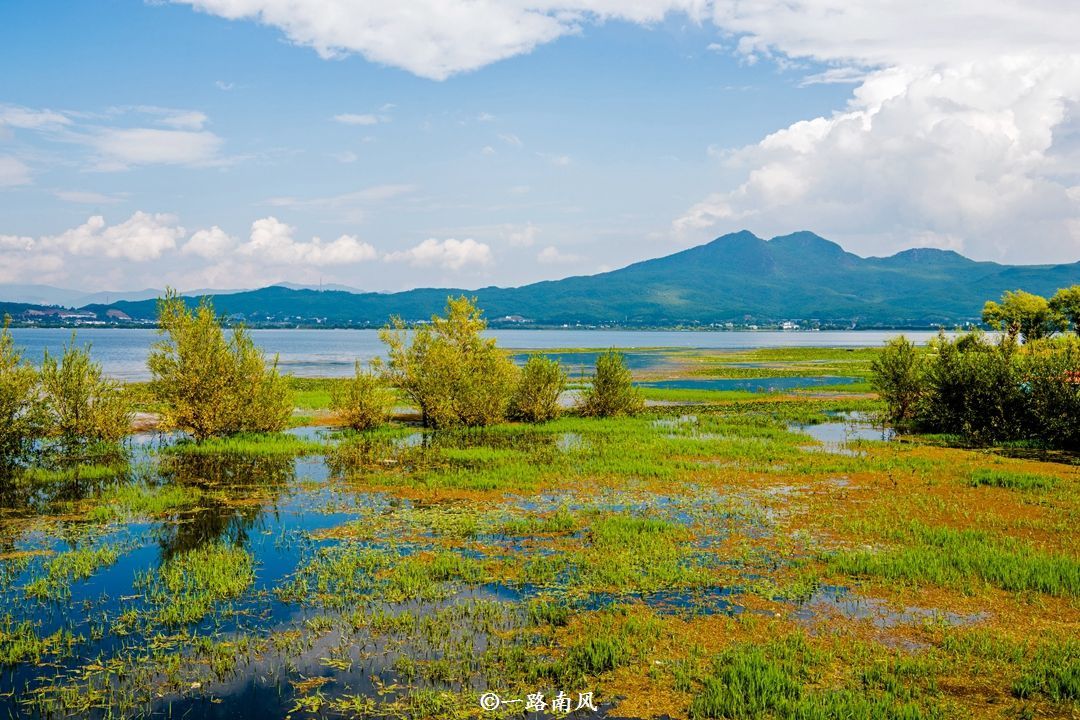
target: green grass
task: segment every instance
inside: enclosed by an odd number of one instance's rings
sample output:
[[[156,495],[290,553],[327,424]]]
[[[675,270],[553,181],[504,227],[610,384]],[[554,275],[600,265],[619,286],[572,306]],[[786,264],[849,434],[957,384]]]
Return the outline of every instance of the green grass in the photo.
[[[95,548],[80,548],[67,551],[55,556],[44,564],[43,575],[26,585],[25,590],[26,594],[37,599],[58,601],[70,596],[71,583],[89,578],[99,570],[115,563],[120,558],[120,551],[116,546],[106,545]]]
[[[1021,699],[1044,697],[1056,702],[1073,701],[1080,701],[1080,643],[1075,639],[1066,639],[1062,644],[1041,649],[1030,661],[1025,664],[1020,675],[1013,683],[1012,694]]]
[[[142,517],[159,517],[183,510],[195,508],[203,497],[203,493],[198,487],[176,484],[156,484],[145,482],[131,485],[121,485],[109,488],[98,498],[97,502],[87,515],[89,521],[106,522]]]
[[[152,604],[156,606],[153,621],[169,626],[177,626],[199,621],[209,614],[216,604],[241,597],[254,581],[254,562],[250,552],[218,541],[174,556],[165,562],[156,573],[148,573],[137,579],[136,586],[145,589]]]
[[[327,443],[323,441],[310,440],[284,433],[244,434],[220,438],[212,438],[200,443],[192,442],[182,442],[165,448],[166,454],[213,455],[244,455],[249,457],[282,456],[299,457],[324,453],[327,449]]]
[[[971,474],[969,482],[972,487],[987,486],[1027,491],[1052,489],[1057,484],[1057,478],[1052,476],[986,468],[981,468],[976,470]]]
[[[49,636],[42,638],[37,633],[35,624],[29,620],[17,621],[8,613],[0,618],[0,667],[10,667],[25,663],[38,666],[47,657],[64,657],[70,655],[74,646],[78,640],[68,629],[62,629]]]
[[[827,558],[828,567],[833,572],[856,576],[868,576],[920,584],[932,584],[968,589],[981,582],[1009,591],[1034,591],[1056,596],[1080,597],[1080,560],[1070,556],[1042,552],[1013,539],[994,537],[980,531],[928,526],[917,521],[889,533],[891,538],[908,544],[881,550],[853,550],[836,552]]]
[[[822,689],[814,687],[813,669],[820,661],[797,634],[763,646],[740,644],[717,656],[710,672],[704,677],[690,707],[690,718],[719,718],[733,720],[756,720],[761,717],[782,720],[927,720],[947,717],[934,703],[912,701],[919,673],[913,678],[898,676],[895,672],[863,674],[861,686]]]

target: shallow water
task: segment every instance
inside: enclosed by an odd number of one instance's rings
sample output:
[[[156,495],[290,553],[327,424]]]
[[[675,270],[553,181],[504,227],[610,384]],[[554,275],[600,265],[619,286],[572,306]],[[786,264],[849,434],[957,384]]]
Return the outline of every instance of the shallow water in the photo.
[[[798,389],[802,389],[846,385],[858,382],[858,378],[834,376],[794,376],[790,377],[754,378],[699,378],[656,381],[639,383],[643,387],[666,389],[728,391],[742,391],[763,393],[772,392],[783,392]]]
[[[656,331],[618,331],[566,329],[562,330],[491,330],[488,335],[497,339],[500,346],[512,351],[579,348],[751,349],[773,347],[877,347],[902,332],[896,331],[754,332]],[[384,349],[376,330],[332,330],[291,329],[287,330],[252,330],[251,335],[255,343],[269,354],[277,356],[283,372],[302,377],[344,377],[352,375],[356,360],[364,362],[383,355]],[[122,380],[139,381],[149,379],[146,362],[150,347],[158,338],[156,330],[142,329],[79,328],[77,332],[78,343],[92,343],[94,359],[102,363],[105,373]],[[12,332],[16,343],[33,363],[39,363],[45,350],[58,356],[73,334],[70,328],[14,328]],[[632,368],[645,369],[664,360],[660,353],[635,353],[629,360]],[[573,370],[590,369],[595,362],[595,352],[587,356],[566,356],[566,364]],[[903,332],[912,341],[922,344],[935,337],[935,332]]]

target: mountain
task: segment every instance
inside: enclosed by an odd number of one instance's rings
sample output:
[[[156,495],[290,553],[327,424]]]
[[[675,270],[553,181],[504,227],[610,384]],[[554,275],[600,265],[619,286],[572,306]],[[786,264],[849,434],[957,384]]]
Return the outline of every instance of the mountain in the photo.
[[[396,293],[358,293],[272,287],[215,297],[215,308],[224,315],[239,316],[251,323],[314,323],[342,325],[382,325],[392,315],[419,321],[441,310],[449,293],[475,296],[494,324],[527,321],[537,325],[610,324],[629,326],[670,326],[692,324],[767,324],[787,320],[816,321],[825,326],[843,326],[856,322],[861,326],[935,327],[978,320],[983,303],[1017,287],[1047,296],[1062,287],[1080,283],[1080,262],[1066,265],[1010,266],[971,260],[953,252],[930,249],[908,250],[889,257],[860,257],[809,231],[764,240],[745,230],[724,236],[704,245],[601,274],[541,282],[516,288],[489,287],[475,290],[425,288]],[[136,320],[152,320],[156,310],[154,301],[119,301],[109,305],[93,304],[81,309],[103,318],[108,310],[119,311]]]
[[[120,301],[138,301],[155,299],[163,294],[162,290],[150,288],[136,291],[113,292],[107,291],[91,292],[58,288],[53,286],[37,284],[0,283],[0,297],[4,302],[46,306],[81,307],[93,304],[108,304]],[[185,293],[196,296],[207,295],[223,295],[240,291],[238,290],[206,289],[193,289]]]

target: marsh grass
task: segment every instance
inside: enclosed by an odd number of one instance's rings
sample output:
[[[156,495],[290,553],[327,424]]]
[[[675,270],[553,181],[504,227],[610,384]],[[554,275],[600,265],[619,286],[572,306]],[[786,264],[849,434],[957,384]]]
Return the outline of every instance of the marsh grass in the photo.
[[[249,457],[274,456],[300,457],[320,454],[326,452],[327,444],[322,441],[311,440],[284,433],[253,433],[211,438],[201,442],[180,442],[165,448],[165,454],[212,455],[241,455]]]
[[[205,545],[171,557],[158,570],[137,577],[135,585],[146,592],[149,602],[155,609],[152,615],[153,621],[170,627],[201,621],[217,604],[241,597],[254,581],[254,562],[250,553],[241,548],[218,542]]]
[[[986,468],[979,468],[972,472],[969,482],[972,487],[986,486],[1028,491],[1053,489],[1057,483],[1057,478],[1047,475]]]
[[[43,575],[26,585],[25,592],[28,596],[41,600],[59,601],[71,596],[71,583],[89,578],[98,571],[115,563],[121,555],[120,549],[114,545],[104,545],[94,548],[78,548],[61,553],[48,560],[43,567]]]
[[[1055,596],[1080,597],[1080,560],[1073,556],[1043,552],[1008,537],[993,537],[982,531],[928,526],[918,521],[890,532],[891,538],[907,545],[880,550],[851,550],[837,552],[827,558],[828,568],[834,572],[857,576],[872,576],[891,580],[942,585],[971,590],[975,583],[981,582],[1010,591],[1033,591]]]

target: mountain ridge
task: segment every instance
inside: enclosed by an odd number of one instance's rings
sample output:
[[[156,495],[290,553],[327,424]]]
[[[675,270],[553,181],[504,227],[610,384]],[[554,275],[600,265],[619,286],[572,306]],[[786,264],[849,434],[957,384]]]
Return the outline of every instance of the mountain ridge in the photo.
[[[392,314],[417,322],[441,310],[448,295],[473,295],[494,323],[530,323],[537,326],[586,325],[616,325],[629,327],[767,325],[787,320],[822,326],[932,327],[978,322],[983,302],[1019,288],[1048,296],[1059,287],[1080,283],[1080,264],[1009,266],[987,261],[976,261],[949,250],[914,248],[886,257],[861,257],[812,232],[804,230],[765,240],[744,229],[659,258],[636,262],[619,269],[593,275],[579,275],[509,288],[492,286],[470,290],[458,288],[419,288],[395,293],[351,292],[275,286],[214,296],[218,312],[255,324],[321,324],[355,326],[382,326]],[[86,305],[79,310],[103,318],[110,310],[136,321],[152,321],[156,307],[154,299]]]

